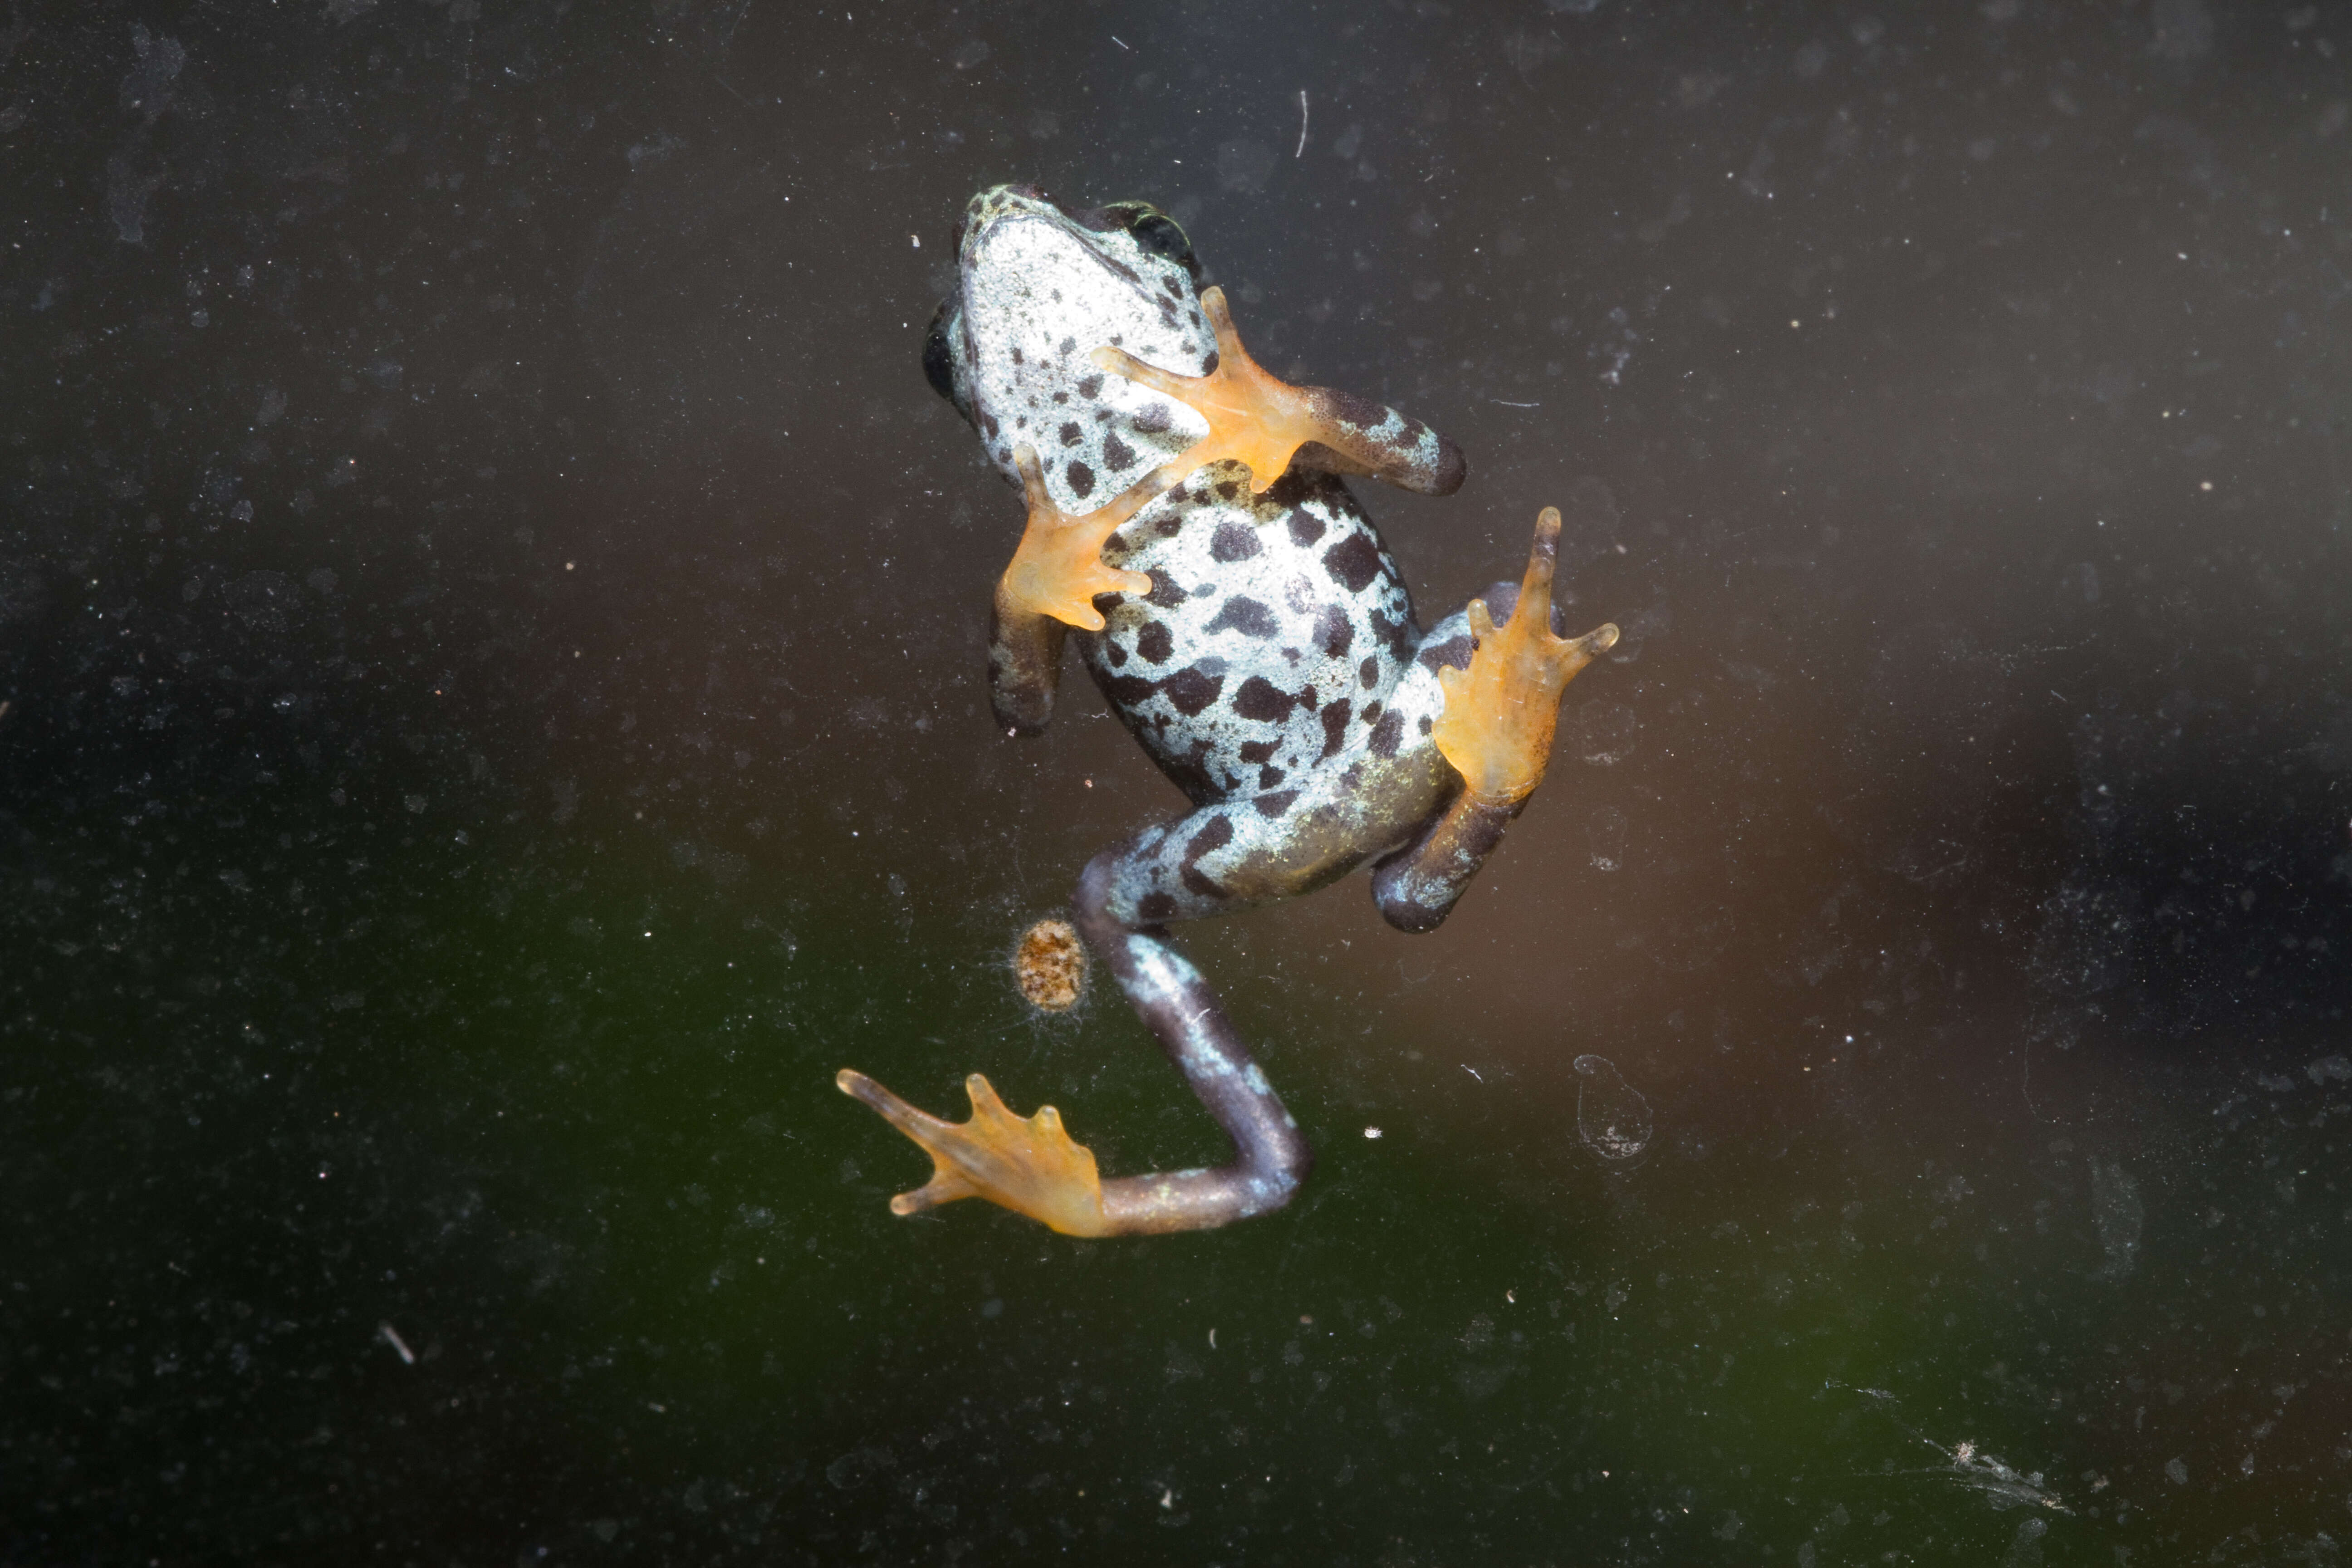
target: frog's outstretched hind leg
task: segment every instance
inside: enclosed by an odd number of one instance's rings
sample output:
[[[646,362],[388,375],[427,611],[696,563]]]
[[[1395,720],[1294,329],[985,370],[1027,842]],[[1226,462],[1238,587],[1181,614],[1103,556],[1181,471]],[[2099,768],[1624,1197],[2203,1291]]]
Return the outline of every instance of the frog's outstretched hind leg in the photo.
[[[1083,875],[1071,900],[1078,927],[1195,1094],[1235,1145],[1235,1159],[1226,1165],[1113,1179],[1103,1184],[1103,1206],[1115,1232],[1158,1233],[1210,1228],[1277,1209],[1288,1203],[1311,1170],[1313,1156],[1306,1139],[1254,1060],[1203,977],[1160,928],[1126,924],[1112,912],[1120,869],[1129,852],[1122,847],[1097,856]]]
[[[1500,584],[1466,607],[1472,650],[1465,666],[1448,662],[1437,670],[1446,706],[1433,726],[1432,741],[1464,783],[1449,805],[1410,844],[1374,868],[1374,895],[1385,919],[1401,930],[1421,933],[1442,923],[1543,778],[1552,748],[1559,700],[1567,684],[1599,654],[1616,645],[1619,628],[1608,623],[1579,637],[1568,637],[1551,596],[1561,518],[1556,508],[1540,512],[1525,576],[1517,587]]]
[[[1106,852],[1088,866],[1072,900],[1078,927],[1196,1094],[1235,1144],[1235,1159],[1227,1165],[1101,1181],[1092,1152],[1070,1141],[1052,1106],[1024,1121],[1006,1109],[980,1074],[966,1079],[974,1113],[967,1123],[950,1123],[919,1110],[865,1076],[845,1068],[837,1086],[880,1114],[933,1156],[933,1180],[892,1200],[893,1212],[906,1215],[963,1197],[981,1196],[1072,1236],[1091,1237],[1206,1229],[1276,1209],[1286,1204],[1308,1173],[1313,1157],[1305,1139],[1243,1044],[1202,976],[1157,927],[1128,923],[1111,911],[1124,902],[1119,874],[1135,851],[1132,847]]]

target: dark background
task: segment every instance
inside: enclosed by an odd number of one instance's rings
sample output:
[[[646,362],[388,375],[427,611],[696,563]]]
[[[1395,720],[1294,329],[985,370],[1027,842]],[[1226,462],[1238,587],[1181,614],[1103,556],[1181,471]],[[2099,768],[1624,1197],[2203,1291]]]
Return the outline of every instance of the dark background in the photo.
[[[0,64],[0,1554],[11,1562],[1513,1563],[2334,1563],[2352,1523],[2352,1206],[2336,1147],[2351,1102],[2352,700],[2346,563],[2352,16],[2315,4],[1652,5],[1612,0],[1276,6],[258,0],[12,9]],[[1099,847],[1181,806],[1078,680],[1045,740],[1008,742],[981,700],[984,607],[1020,510],[917,363],[962,200],[1002,179],[1173,210],[1268,368],[1392,401],[1462,442],[1473,479],[1450,500],[1365,493],[1431,620],[1519,562],[1538,507],[1564,507],[1576,619],[1628,634],[1570,692],[1552,777],[1451,923],[1419,940],[1383,928],[1359,884],[1183,934],[1322,1153],[1292,1209],[1225,1233],[1077,1244],[975,1205],[895,1221],[921,1156],[829,1085],[850,1064],[942,1110],[981,1068],[1022,1109],[1050,1098],[1114,1173],[1215,1158],[1217,1135],[1107,985],[1062,1022],[1025,1013],[1002,960]],[[1605,1165],[1579,1135],[1585,1052],[1647,1100],[1649,1148]]]

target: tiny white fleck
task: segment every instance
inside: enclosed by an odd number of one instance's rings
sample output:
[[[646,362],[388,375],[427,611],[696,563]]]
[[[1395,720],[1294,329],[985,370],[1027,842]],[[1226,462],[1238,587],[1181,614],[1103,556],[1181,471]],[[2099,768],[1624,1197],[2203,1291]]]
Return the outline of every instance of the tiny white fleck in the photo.
[[[1368,1125],[1363,1130],[1363,1136],[1368,1140],[1378,1140],[1383,1136],[1383,1130],[1376,1125]]]

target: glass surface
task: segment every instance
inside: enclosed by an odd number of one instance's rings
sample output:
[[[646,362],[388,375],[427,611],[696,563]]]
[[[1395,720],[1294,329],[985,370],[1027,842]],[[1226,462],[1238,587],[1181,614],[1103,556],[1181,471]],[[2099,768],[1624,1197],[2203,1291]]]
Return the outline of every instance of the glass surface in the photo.
[[[31,7],[0,30],[0,1557],[28,1563],[2333,1563],[2352,1528],[2346,1115],[2352,1112],[2352,622],[2347,582],[2352,24],[2335,5],[2247,4],[1098,5],[306,0],[301,5]],[[1553,773],[1449,923],[1418,939],[1382,925],[1361,881],[1180,934],[1318,1150],[1316,1175],[1286,1212],[1209,1234],[1080,1243],[977,1203],[894,1219],[923,1156],[830,1082],[853,1064],[937,1110],[981,1070],[1023,1111],[1050,1100],[1113,1173],[1222,1159],[1219,1136],[1111,985],[1050,1020],[1021,1002],[1005,960],[1097,850],[1183,807],[1074,668],[1051,731],[1016,742],[989,724],[981,653],[1021,507],[919,365],[962,202],[1004,180],[1172,211],[1268,369],[1393,402],[1460,441],[1473,474],[1451,500],[1358,487],[1431,622],[1521,563],[1536,510],[1562,507],[1570,618],[1627,634],[1569,693]]]

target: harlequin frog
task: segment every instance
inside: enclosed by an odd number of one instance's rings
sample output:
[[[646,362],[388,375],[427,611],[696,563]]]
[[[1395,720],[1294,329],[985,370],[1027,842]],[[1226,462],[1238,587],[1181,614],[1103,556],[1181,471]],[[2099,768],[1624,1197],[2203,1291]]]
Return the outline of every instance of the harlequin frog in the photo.
[[[973,198],[958,229],[959,286],[933,320],[923,354],[929,380],[975,428],[999,471],[1024,488],[1029,520],[995,595],[988,673],[993,714],[1008,731],[1031,735],[1048,724],[1068,636],[1112,709],[1194,809],[1095,858],[1072,898],[1078,929],[1236,1148],[1226,1165],[1105,1180],[1049,1106],[1022,1120],[974,1073],[971,1121],[945,1123],[851,1069],[836,1080],[933,1155],[933,1180],[891,1203],[902,1215],[975,1194],[1082,1237],[1205,1228],[1281,1207],[1308,1173],[1309,1147],[1203,979],[1165,933],[1168,923],[1234,911],[1315,889],[1370,861],[1374,900],[1393,926],[1423,932],[1443,921],[1542,776],[1563,686],[1618,637],[1613,625],[1570,639],[1550,598],[1559,515],[1544,511],[1521,584],[1500,584],[1424,635],[1394,562],[1339,476],[1364,475],[1425,494],[1452,494],[1467,472],[1460,449],[1421,422],[1346,393],[1282,384],[1256,366],[1178,224],[1146,203],[1069,210],[1032,188],[1003,186]]]

